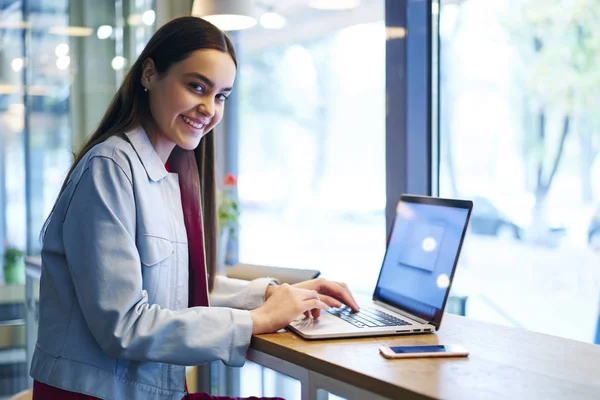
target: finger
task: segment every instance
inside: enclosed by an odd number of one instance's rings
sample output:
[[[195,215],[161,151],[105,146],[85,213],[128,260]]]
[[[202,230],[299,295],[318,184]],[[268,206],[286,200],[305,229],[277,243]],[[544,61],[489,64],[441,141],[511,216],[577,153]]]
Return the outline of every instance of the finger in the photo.
[[[308,289],[297,288],[295,289],[298,294],[300,299],[303,300],[315,299],[319,300],[319,294],[316,290]]]
[[[349,287],[346,283],[342,282],[333,281],[333,283],[334,283],[344,288],[350,295],[356,301]]]
[[[320,300],[320,296],[318,292],[314,290],[308,289],[295,288],[297,298],[299,301],[303,302],[311,300]],[[305,310],[305,315],[308,317],[310,314],[310,310],[306,309]]]
[[[356,305],[357,309],[356,307],[355,311],[359,311],[359,307],[358,303],[354,297],[349,287],[346,283],[342,282],[333,282],[344,288],[346,291],[350,296]]]
[[[337,282],[327,281],[322,284],[321,292],[331,296],[341,301],[345,304],[349,306],[353,311],[359,311],[359,307],[356,301],[345,284],[341,285]]]
[[[320,317],[321,311],[320,309],[316,308],[311,310],[311,314],[314,319],[316,319]]]
[[[341,286],[346,289],[349,289],[348,285],[346,283],[342,282],[334,281],[330,281],[332,282],[340,286]]]
[[[306,311],[315,309],[326,310],[330,309],[330,307],[325,303],[317,299],[312,299],[305,301],[304,306],[304,307]]]
[[[322,301],[331,307],[338,308],[342,306],[342,303],[338,300],[330,296],[323,294],[322,293],[319,297],[321,301]]]

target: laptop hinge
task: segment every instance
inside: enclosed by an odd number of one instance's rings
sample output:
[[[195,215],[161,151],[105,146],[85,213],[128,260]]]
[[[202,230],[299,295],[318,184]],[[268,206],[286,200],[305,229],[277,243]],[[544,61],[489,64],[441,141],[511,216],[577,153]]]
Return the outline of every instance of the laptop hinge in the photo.
[[[430,324],[430,321],[421,318],[411,314],[403,310],[399,309],[381,301],[373,299],[373,302],[378,305],[408,318],[421,324]]]

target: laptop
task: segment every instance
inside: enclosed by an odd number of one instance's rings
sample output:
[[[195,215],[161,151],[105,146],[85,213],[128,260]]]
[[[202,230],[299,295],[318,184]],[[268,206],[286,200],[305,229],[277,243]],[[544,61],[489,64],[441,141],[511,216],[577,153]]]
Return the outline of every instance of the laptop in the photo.
[[[403,194],[400,199],[376,286],[371,298],[357,299],[361,310],[355,314],[346,306],[322,312],[318,319],[300,316],[287,327],[305,339],[325,339],[370,336],[399,335],[434,332],[439,330],[473,206],[472,201]]]

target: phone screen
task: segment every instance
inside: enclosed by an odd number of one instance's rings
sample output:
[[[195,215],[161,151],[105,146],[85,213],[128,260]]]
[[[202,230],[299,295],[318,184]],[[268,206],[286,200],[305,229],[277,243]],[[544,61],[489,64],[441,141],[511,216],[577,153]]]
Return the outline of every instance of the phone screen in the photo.
[[[399,354],[424,353],[442,353],[446,352],[451,351],[450,346],[440,345],[428,345],[424,346],[403,346],[389,347],[394,353]]]

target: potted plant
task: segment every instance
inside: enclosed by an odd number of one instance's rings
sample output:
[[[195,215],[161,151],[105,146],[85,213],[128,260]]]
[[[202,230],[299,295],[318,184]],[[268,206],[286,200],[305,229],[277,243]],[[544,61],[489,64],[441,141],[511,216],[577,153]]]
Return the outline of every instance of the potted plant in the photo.
[[[239,207],[234,195],[234,191],[237,184],[237,179],[234,174],[228,173],[224,178],[222,190],[218,192],[218,226],[219,230],[217,268],[222,274],[225,263],[229,238],[235,235],[238,224],[240,212]]]
[[[23,284],[25,276],[24,257],[23,251],[11,245],[7,245],[4,252],[3,269],[5,284]]]

